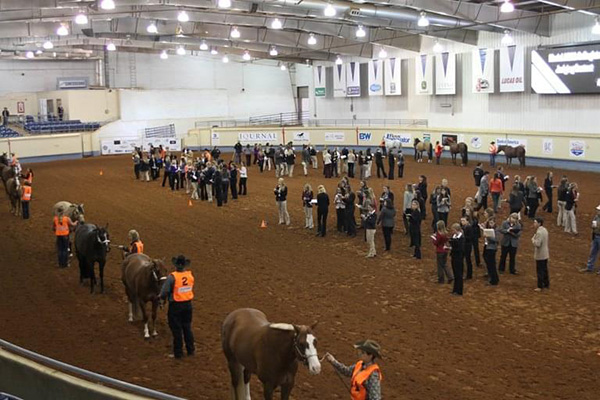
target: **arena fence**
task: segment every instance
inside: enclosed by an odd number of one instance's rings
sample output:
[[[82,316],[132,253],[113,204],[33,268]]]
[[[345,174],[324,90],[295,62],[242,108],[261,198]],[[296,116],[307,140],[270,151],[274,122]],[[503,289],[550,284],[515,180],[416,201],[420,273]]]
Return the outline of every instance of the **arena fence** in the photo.
[[[158,399],[163,400],[184,400],[181,398],[108,377],[61,362],[20,347],[0,339],[0,392],[4,392],[26,399],[42,400],[47,399],[75,399],[98,400],[114,399],[131,400]]]

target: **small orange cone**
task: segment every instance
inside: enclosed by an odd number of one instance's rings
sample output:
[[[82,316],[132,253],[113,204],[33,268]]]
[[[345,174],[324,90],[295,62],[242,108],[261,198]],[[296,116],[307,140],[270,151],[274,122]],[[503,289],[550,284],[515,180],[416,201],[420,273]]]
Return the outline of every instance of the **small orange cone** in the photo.
[[[262,220],[262,222],[260,226],[260,228],[267,228],[267,225],[265,220]]]
[[[103,171],[101,168],[99,175],[102,176],[103,175]]]
[[[190,206],[190,208],[193,204],[191,199],[189,199],[188,202],[188,206]]]

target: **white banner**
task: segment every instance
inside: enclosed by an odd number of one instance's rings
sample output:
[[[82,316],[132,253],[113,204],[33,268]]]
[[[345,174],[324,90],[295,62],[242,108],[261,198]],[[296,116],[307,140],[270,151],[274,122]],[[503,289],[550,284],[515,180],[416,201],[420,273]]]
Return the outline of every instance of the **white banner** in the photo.
[[[417,95],[433,95],[433,57],[429,55],[425,54],[421,54],[415,58],[415,86]]]
[[[347,85],[346,96],[349,97],[360,97],[361,93],[360,80],[360,63],[356,62],[349,62],[346,67],[346,87]]]
[[[368,92],[370,96],[379,96],[383,95],[383,60],[370,60],[368,64]]]
[[[570,143],[569,149],[569,153],[571,157],[580,158],[584,158],[585,156],[585,141],[581,140],[571,140]]]
[[[456,94],[456,54],[451,52],[444,52],[436,56],[436,95],[452,95]]]
[[[390,96],[401,95],[401,59],[397,58],[390,58],[385,61],[385,95]]]
[[[211,132],[211,145],[214,146],[219,146],[220,144],[220,136],[219,132],[213,132],[215,131]]]
[[[346,97],[346,81],[345,64],[336,65],[333,66],[333,79],[334,83],[333,87],[334,89],[334,97]]]
[[[101,155],[126,154],[130,154],[138,147],[145,151],[149,150],[150,146],[159,147],[161,144],[166,151],[181,151],[181,139],[165,138],[154,138],[150,140],[139,138],[128,138],[124,139],[101,140]]]
[[[412,134],[408,133],[393,133],[385,132],[384,139],[388,147],[394,146],[397,147],[405,147],[412,146]]]
[[[500,48],[500,60],[499,64],[500,72],[500,92],[522,92],[525,90],[524,79],[524,50],[522,46],[511,45],[513,46],[505,46]]]
[[[345,140],[345,133],[343,132],[326,132],[325,135],[325,142],[344,142]]]
[[[326,97],[326,67],[320,65],[313,68],[314,76],[314,88],[316,97]]]
[[[472,52],[472,71],[473,93],[494,93],[495,89],[494,80],[494,49],[480,48]]]
[[[552,155],[553,153],[553,139],[549,138],[544,138],[542,144],[542,153],[546,155]]]
[[[527,139],[517,138],[512,137],[514,138],[499,138],[495,141],[497,146],[506,145],[514,147],[520,146],[521,145],[527,148]]]
[[[483,144],[482,138],[478,136],[474,136],[470,139],[470,143],[469,147],[476,149],[478,149],[482,148]]]
[[[238,137],[239,141],[243,144],[252,144],[259,143],[257,144],[275,143],[279,143],[278,136],[279,136],[278,132],[239,132]]]
[[[310,141],[310,132],[292,132],[293,134],[293,141],[292,139],[293,144],[302,144],[309,143]]]

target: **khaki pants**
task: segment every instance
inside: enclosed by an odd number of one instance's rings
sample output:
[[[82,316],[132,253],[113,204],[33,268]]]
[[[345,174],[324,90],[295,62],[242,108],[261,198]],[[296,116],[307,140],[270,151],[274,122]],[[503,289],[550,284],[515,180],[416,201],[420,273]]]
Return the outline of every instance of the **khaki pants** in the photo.
[[[143,171],[142,174],[142,181],[144,181],[144,180],[148,182],[150,181],[150,176],[149,171]]]
[[[308,174],[307,167],[308,166],[307,162],[303,161],[302,163],[304,175],[306,176]]]
[[[315,156],[311,156],[311,160],[313,167],[313,169],[317,169],[318,167],[318,160],[316,154]]]
[[[211,202],[213,201],[212,188],[212,184],[210,183],[206,183],[206,188],[208,201]]]
[[[192,192],[191,198],[196,200],[199,199],[198,192],[198,182],[191,182]]]
[[[289,175],[288,175],[290,178],[293,177],[294,165],[295,164],[287,164],[287,168],[288,168]]]
[[[279,224],[283,224],[290,225],[290,219],[289,214],[287,208],[287,201],[279,201],[275,203],[277,203],[279,216]]]
[[[564,225],[564,231],[572,233],[577,234],[577,229],[576,220],[575,209],[573,208],[570,210],[565,210]]]
[[[314,228],[313,217],[312,207],[310,207],[304,206],[305,220],[305,228],[313,229]]]
[[[366,239],[369,247],[369,251],[368,252],[367,257],[373,257],[376,255],[375,240],[375,236],[376,230],[374,229],[367,229],[366,232]]]
[[[566,213],[565,209],[566,201],[557,201],[558,214],[557,219],[557,226],[563,226],[564,220]]]

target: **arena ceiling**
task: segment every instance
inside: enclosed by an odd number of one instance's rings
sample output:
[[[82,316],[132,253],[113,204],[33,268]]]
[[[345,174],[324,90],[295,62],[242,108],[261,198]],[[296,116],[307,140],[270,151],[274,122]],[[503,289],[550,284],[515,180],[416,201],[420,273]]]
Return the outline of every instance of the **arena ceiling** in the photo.
[[[553,15],[565,12],[600,13],[600,0],[511,0],[516,9],[508,14],[499,11],[505,0],[325,0],[114,0],[114,9],[104,9],[102,1],[68,0],[0,0],[0,58],[24,58],[28,51],[38,52],[36,59],[100,57],[110,43],[122,51],[175,54],[177,48],[183,46],[187,52],[199,53],[201,43],[222,53],[238,55],[249,52],[252,59],[271,59],[290,62],[304,62],[308,60],[334,60],[337,55],[372,58],[381,45],[415,51],[420,51],[422,35],[475,45],[480,31],[503,32],[510,29],[549,37]],[[87,22],[78,25],[74,20],[78,14],[86,14]],[[428,19],[429,26],[418,26],[421,15]],[[326,7],[335,9],[335,16],[325,16]],[[60,37],[57,31],[61,24],[68,32]],[[364,37],[356,37],[358,26],[363,26]],[[281,24],[281,29],[272,29],[276,18]],[[148,32],[148,25],[156,25],[156,33]],[[42,48],[46,42],[52,42],[53,49]],[[237,38],[231,36],[236,27],[241,35]],[[183,11],[187,16],[187,21],[179,16]],[[270,54],[274,46],[278,55]],[[317,41],[309,45],[311,36]],[[223,8],[229,2],[231,7]]]

